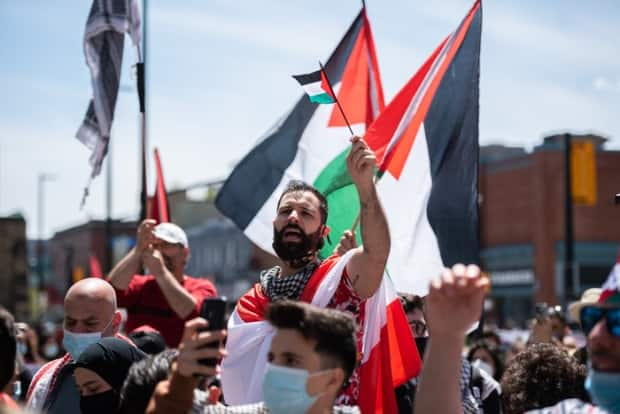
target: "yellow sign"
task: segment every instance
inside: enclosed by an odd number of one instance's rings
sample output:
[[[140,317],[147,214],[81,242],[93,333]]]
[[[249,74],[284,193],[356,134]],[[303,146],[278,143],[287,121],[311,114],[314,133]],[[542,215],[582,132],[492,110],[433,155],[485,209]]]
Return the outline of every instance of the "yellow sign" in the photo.
[[[74,284],[75,283],[85,278],[85,271],[83,267],[81,266],[76,266],[73,270],[72,279]]]
[[[596,159],[595,147],[593,141],[572,141],[571,146],[571,186],[573,202],[590,206],[596,205],[597,201]]]

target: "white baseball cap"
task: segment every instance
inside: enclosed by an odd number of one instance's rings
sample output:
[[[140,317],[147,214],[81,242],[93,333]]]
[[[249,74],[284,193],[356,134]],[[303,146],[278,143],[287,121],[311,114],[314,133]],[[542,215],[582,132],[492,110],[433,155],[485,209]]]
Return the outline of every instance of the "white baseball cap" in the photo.
[[[183,229],[176,225],[175,224],[166,222],[167,223],[160,223],[153,229],[153,233],[157,238],[173,244],[180,244],[187,249],[188,245],[188,240],[186,234]]]

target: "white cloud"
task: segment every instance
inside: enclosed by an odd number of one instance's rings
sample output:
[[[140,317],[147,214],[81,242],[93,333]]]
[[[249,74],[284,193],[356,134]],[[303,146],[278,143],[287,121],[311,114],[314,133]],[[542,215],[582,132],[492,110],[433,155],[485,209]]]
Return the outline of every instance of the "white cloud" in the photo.
[[[615,81],[603,76],[597,76],[593,81],[593,86],[595,90],[602,92],[620,92],[620,78]]]

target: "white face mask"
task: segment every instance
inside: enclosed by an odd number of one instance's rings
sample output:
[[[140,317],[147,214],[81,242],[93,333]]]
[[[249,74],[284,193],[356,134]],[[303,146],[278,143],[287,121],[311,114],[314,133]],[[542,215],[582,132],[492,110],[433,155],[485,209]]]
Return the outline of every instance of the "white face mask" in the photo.
[[[90,333],[75,333],[64,329],[63,345],[65,349],[71,356],[74,361],[76,361],[84,350],[90,345],[97,342],[102,336],[102,334],[112,322],[113,318],[104,328],[102,331]]]
[[[472,366],[476,367],[484,371],[492,377],[493,377],[494,373],[494,371],[493,367],[480,359],[477,359],[473,361]]]
[[[58,345],[54,342],[53,343],[49,343],[44,346],[43,351],[45,358],[50,359],[54,358],[57,356],[59,349]]]

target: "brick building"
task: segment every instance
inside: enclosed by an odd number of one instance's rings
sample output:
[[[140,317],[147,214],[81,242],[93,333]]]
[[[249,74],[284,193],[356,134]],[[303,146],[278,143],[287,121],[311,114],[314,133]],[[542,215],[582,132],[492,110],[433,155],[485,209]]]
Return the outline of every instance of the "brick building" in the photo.
[[[48,297],[50,304],[60,303],[64,299],[64,294],[72,282],[84,277],[90,276],[90,258],[93,254],[101,266],[102,272],[106,271],[107,256],[105,230],[105,220],[92,220],[86,223],[57,232],[49,242],[49,254],[52,260],[51,274],[48,283]],[[112,220],[111,226],[112,240],[112,263],[117,263],[135,243],[136,222],[130,221]]]
[[[521,148],[512,148],[501,146],[489,146],[481,148],[479,185],[481,206],[480,211],[481,257],[484,268],[490,273],[493,287],[491,295],[494,302],[494,313],[501,324],[509,318],[520,323],[532,315],[535,302],[560,303],[563,294],[576,297],[586,288],[600,286],[607,276],[618,252],[620,236],[620,207],[614,205],[613,196],[620,191],[620,151],[609,151],[604,149],[605,138],[593,135],[573,135],[573,141],[592,141],[596,149],[597,202],[591,206],[573,204],[574,250],[576,276],[574,292],[564,292],[564,277],[562,270],[564,255],[564,148],[563,135],[548,136],[530,154]]]
[[[4,306],[20,320],[28,319],[30,312],[28,286],[28,264],[26,250],[26,224],[24,218],[19,215],[8,217],[0,217],[0,305]]]

